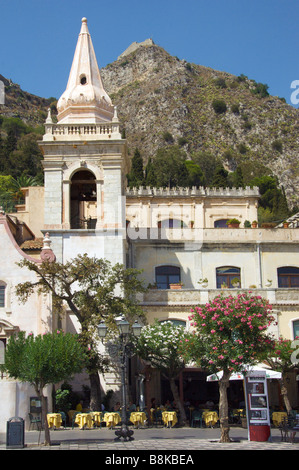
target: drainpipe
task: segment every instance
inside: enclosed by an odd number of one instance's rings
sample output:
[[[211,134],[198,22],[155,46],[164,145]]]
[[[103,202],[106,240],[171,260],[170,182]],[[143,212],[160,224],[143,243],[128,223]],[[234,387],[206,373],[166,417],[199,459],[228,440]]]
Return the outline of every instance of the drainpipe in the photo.
[[[257,247],[258,265],[258,287],[261,288],[262,288],[262,270],[261,253],[261,249],[260,242],[257,242]]]

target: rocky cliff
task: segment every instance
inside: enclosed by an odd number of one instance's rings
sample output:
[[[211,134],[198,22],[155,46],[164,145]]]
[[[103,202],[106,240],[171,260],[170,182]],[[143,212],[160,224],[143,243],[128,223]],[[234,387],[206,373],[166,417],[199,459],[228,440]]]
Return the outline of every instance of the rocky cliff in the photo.
[[[263,166],[274,172],[285,189],[288,200],[291,206],[299,203],[299,168],[298,164],[299,142],[299,110],[290,106],[281,98],[269,96],[265,86],[243,76],[238,77],[196,64],[192,64],[169,55],[162,47],[146,42],[137,47],[135,43],[133,52],[120,56],[118,60],[101,70],[104,86],[118,107],[118,112],[127,137],[129,147],[132,155],[135,147],[139,148],[145,162],[159,147],[169,144],[177,144],[183,147],[189,158],[199,153],[207,155],[211,154],[219,156],[227,169],[234,170],[238,164],[243,163],[250,170]],[[222,101],[222,107],[215,107]]]

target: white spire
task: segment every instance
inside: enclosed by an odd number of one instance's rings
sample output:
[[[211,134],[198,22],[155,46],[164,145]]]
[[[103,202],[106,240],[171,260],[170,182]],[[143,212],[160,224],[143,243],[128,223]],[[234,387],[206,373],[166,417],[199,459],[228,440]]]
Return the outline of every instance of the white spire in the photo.
[[[104,89],[101,78],[92,42],[87,25],[87,19],[82,17],[82,24],[66,89],[58,101],[57,107],[58,111],[58,122],[63,123],[93,123],[107,121],[111,121],[114,113],[114,109],[110,98]]]

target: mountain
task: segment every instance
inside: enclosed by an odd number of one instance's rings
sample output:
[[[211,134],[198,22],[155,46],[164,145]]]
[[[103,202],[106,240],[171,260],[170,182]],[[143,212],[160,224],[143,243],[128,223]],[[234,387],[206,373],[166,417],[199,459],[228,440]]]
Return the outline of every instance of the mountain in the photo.
[[[181,60],[172,56],[151,40],[147,40],[142,43],[134,43],[114,62],[101,69],[101,74],[105,88],[118,108],[118,115],[125,131],[131,158],[138,147],[145,164],[161,147],[176,145],[185,151],[188,158],[198,162],[208,161],[212,156],[220,159],[226,169],[232,171],[241,166],[245,177],[245,182],[262,173],[275,174],[284,189],[290,206],[299,205],[299,177],[298,152],[299,110],[288,105],[283,98],[269,96],[266,85],[257,83],[242,75],[238,77],[231,74]],[[50,101],[22,91],[19,86],[9,82],[6,87],[7,103],[9,107],[0,106],[0,114],[17,115],[28,123],[43,124]]]
[[[268,96],[267,87],[243,76],[238,77],[200,65],[192,64],[169,55],[164,49],[146,40],[137,47],[135,42],[132,51],[122,55],[113,63],[102,69],[101,73],[105,88],[118,108],[118,114],[125,129],[129,147],[133,156],[133,148],[139,149],[145,162],[154,155],[159,147],[171,144],[178,144],[185,150],[189,158],[209,158],[209,155],[218,156],[229,171],[235,170],[238,164],[242,164],[248,179],[253,176],[258,176],[261,170],[277,175],[279,182],[283,185],[290,205],[298,205],[299,201],[298,189],[299,183],[298,148],[299,110],[290,106],[281,98]],[[221,100],[225,104],[226,110],[221,109]]]
[[[34,95],[22,90],[19,85],[4,77],[0,73],[0,80],[4,83],[5,89],[5,105],[0,105],[0,115],[10,118],[11,117],[16,117],[21,119],[28,125],[32,126],[43,125],[47,115],[47,110],[53,98],[47,99]]]

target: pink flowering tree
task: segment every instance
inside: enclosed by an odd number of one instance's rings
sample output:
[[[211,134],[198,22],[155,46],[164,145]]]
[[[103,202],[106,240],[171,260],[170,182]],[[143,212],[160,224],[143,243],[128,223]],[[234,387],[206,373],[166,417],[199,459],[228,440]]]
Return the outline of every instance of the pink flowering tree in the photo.
[[[267,362],[272,369],[276,371],[281,372],[282,376],[279,380],[281,392],[283,398],[284,404],[289,414],[292,409],[288,396],[288,392],[286,384],[286,379],[287,373],[292,371],[298,368],[299,361],[298,356],[299,341],[299,337],[296,337],[295,340],[289,340],[281,337],[274,342],[272,352],[267,359]]]
[[[188,338],[181,342],[181,352],[186,362],[191,361],[195,362],[201,367],[212,373],[223,371],[222,377],[219,381],[219,391],[220,395],[219,408],[219,413],[221,432],[220,442],[229,442],[228,406],[227,391],[231,374],[243,370],[245,365],[249,366],[257,363],[266,356],[267,352],[271,347],[273,340],[266,330],[275,319],[271,314],[271,307],[268,302],[259,296],[253,296],[244,293],[240,293],[236,296],[231,295],[226,297],[221,294],[212,301],[203,306],[196,307],[189,318],[193,329]]]

